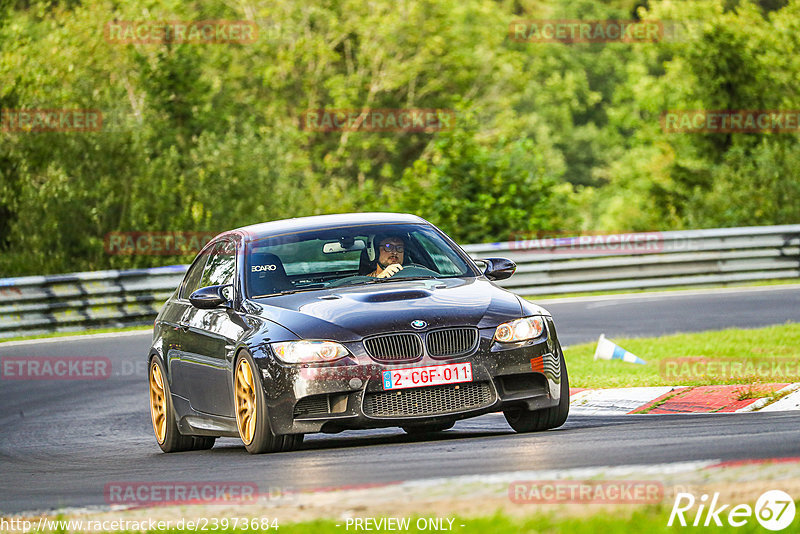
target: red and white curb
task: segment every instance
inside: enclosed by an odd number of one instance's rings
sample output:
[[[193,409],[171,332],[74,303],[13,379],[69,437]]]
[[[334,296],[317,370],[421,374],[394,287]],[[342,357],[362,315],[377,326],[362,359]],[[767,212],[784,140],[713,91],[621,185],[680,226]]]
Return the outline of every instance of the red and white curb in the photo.
[[[611,415],[634,414],[725,413],[761,411],[781,411],[800,410],[800,383],[769,383],[754,385],[672,386],[599,389],[570,388],[570,415]],[[786,395],[775,401],[774,397]]]

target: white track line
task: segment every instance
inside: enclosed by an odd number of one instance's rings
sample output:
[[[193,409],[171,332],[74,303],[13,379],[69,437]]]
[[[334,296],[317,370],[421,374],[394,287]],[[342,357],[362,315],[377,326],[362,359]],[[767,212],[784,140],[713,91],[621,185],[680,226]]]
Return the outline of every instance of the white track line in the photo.
[[[12,346],[27,345],[58,342],[73,341],[81,341],[89,339],[98,339],[122,337],[126,337],[140,335],[147,333],[152,334],[152,328],[142,328],[144,329],[130,331],[93,334],[64,336],[60,337],[38,338],[26,340],[0,342],[0,348]]]
[[[671,386],[660,386],[658,387],[644,387],[601,389],[591,389],[579,392],[570,397],[570,415],[623,415],[639,408],[675,389]]]

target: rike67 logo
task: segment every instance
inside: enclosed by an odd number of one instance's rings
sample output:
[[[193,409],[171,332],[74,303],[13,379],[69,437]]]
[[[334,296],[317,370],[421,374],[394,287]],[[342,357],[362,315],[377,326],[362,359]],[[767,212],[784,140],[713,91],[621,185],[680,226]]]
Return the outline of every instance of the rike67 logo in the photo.
[[[678,525],[685,526],[722,526],[725,522],[732,527],[742,527],[754,517],[763,528],[773,531],[780,531],[791,525],[795,516],[795,504],[791,496],[780,490],[771,490],[762,494],[757,500],[754,508],[746,504],[731,505],[719,503],[719,493],[714,493],[710,501],[708,494],[702,494],[698,501],[691,493],[678,493],[667,523],[668,526]]]

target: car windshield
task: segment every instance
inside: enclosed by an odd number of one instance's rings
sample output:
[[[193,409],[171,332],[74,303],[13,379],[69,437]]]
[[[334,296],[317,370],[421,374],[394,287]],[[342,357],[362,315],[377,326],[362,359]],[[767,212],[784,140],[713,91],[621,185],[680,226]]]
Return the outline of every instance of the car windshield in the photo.
[[[246,268],[248,296],[252,298],[297,291],[423,278],[452,278],[478,275],[465,256],[453,246],[433,226],[422,224],[381,224],[338,227],[264,238],[248,244]],[[373,276],[381,258],[380,247],[385,249],[383,258],[402,265],[402,269],[390,277],[378,278]]]

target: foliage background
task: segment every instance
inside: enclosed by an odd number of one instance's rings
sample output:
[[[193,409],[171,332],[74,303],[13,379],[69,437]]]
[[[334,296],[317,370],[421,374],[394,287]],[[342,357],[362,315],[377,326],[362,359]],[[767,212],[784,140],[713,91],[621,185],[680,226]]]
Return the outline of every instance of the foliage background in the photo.
[[[148,266],[188,261],[181,257],[108,255],[103,248],[104,235],[114,231],[217,231],[278,218],[353,211],[408,211],[429,219],[462,243],[504,240],[521,233],[543,231],[632,231],[792,223],[800,222],[800,145],[797,134],[663,134],[658,120],[662,111],[677,109],[800,110],[800,0],[605,0],[319,0],[77,1],[0,0],[0,108],[102,109],[105,123],[103,132],[0,133],[0,276]],[[674,21],[675,38],[661,43],[532,44],[510,41],[507,28],[513,19],[641,19]],[[113,20],[253,20],[260,26],[258,42],[240,45],[140,45],[107,43],[102,32],[106,23]],[[436,133],[311,132],[299,129],[299,117],[307,108],[450,108],[458,112],[455,130]]]

